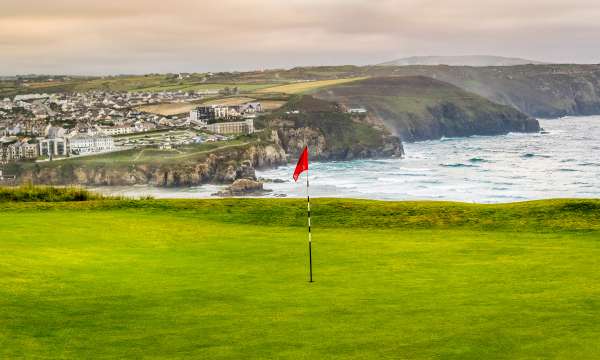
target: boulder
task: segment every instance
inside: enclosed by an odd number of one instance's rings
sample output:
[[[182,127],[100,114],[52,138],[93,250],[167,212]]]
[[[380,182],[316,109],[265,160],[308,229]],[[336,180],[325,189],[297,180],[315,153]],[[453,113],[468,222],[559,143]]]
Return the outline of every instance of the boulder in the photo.
[[[229,196],[259,195],[260,195],[268,191],[264,190],[262,182],[249,179],[238,179],[225,189],[213,195],[226,197]]]

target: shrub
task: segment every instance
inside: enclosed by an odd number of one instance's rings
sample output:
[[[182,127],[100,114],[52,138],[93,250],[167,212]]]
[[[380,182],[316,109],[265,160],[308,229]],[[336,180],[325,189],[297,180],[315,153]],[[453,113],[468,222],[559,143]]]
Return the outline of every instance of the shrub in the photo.
[[[10,201],[15,202],[51,202],[74,201],[102,200],[103,199],[115,199],[112,197],[107,197],[100,194],[94,193],[79,187],[61,187],[43,186],[23,185],[25,186],[11,187],[0,187],[0,202],[6,202]]]

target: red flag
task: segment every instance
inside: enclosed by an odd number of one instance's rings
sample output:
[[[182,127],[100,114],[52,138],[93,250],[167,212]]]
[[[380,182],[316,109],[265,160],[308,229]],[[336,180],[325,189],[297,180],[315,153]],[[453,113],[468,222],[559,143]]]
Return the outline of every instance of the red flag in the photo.
[[[301,154],[294,172],[293,177],[295,181],[297,181],[300,174],[305,171],[308,170],[308,150],[307,146],[306,146]]]

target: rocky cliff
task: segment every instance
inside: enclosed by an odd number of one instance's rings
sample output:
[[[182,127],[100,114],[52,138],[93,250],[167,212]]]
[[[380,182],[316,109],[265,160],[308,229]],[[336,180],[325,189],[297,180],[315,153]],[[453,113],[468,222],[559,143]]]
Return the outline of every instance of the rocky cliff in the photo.
[[[122,164],[108,160],[104,162],[98,161],[93,162],[64,160],[51,163],[24,164],[16,165],[12,171],[17,174],[17,178],[20,183],[63,185],[120,186],[126,185],[147,184],[157,186],[173,187],[180,186],[192,186],[208,183],[231,183],[237,179],[255,179],[255,168],[275,166],[286,163],[286,155],[282,148],[276,144],[265,142],[257,142],[252,144],[243,146],[214,151],[202,158],[190,161],[157,162]]]
[[[546,118],[551,118],[569,115],[591,115],[600,114],[600,65],[521,65],[521,66],[477,68],[473,67],[423,66],[396,67],[392,70],[395,75],[423,75],[450,83],[498,103],[511,106],[531,116]]]
[[[280,145],[291,157],[295,157],[308,144],[312,159],[327,160],[347,160],[359,158],[370,158],[400,156],[404,154],[402,144],[399,138],[393,135],[382,125],[370,122],[368,118],[348,114],[343,106],[337,103],[318,99],[308,95],[292,97],[282,109],[263,120],[268,128],[277,133],[276,143]]]
[[[304,102],[293,103],[294,109],[303,108],[301,113],[285,117],[274,116],[270,127],[251,139],[249,143],[236,146],[224,146],[201,155],[166,158],[158,156],[152,160],[139,160],[140,156],[115,156],[111,154],[87,158],[80,158],[41,163],[22,163],[12,164],[10,173],[17,175],[18,183],[57,185],[116,186],[126,186],[142,184],[164,187],[177,187],[194,186],[209,183],[230,184],[239,179],[256,180],[255,169],[273,167],[284,164],[297,156],[305,145],[309,146],[313,159],[325,160],[396,156],[402,155],[402,146],[398,138],[391,136],[387,131],[378,129],[354,119],[340,110],[337,105],[311,99],[321,105],[334,106],[326,111],[307,111],[303,106],[308,104]],[[196,150],[189,155],[201,153]]]
[[[511,132],[536,132],[540,130],[538,121],[509,106],[497,104],[475,94],[467,92],[453,85],[423,76],[409,76],[405,77],[378,77],[335,86],[317,92],[314,96],[331,101],[336,101],[348,107],[362,107],[369,111],[365,121],[375,124],[380,123],[403,140],[410,141],[437,139],[444,137],[459,137],[475,135],[496,135]]]

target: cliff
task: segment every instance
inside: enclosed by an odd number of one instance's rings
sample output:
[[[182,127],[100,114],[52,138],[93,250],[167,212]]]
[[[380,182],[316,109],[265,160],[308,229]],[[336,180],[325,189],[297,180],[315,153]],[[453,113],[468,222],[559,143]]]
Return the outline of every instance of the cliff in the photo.
[[[498,103],[511,106],[531,116],[546,118],[552,118],[570,115],[593,115],[600,114],[600,65],[523,65],[506,67],[485,67],[481,68],[437,66],[433,67],[420,66],[395,68],[394,73],[398,75],[415,74],[427,76],[450,83]]]
[[[371,122],[363,117],[353,116],[347,113],[342,105],[337,103],[318,99],[307,95],[292,96],[284,107],[276,112],[261,119],[264,126],[277,133],[276,141],[290,156],[295,157],[308,144],[312,159],[327,160],[347,160],[359,158],[370,158],[400,156],[404,154],[402,144],[399,138],[393,135],[383,126]]]
[[[392,133],[407,141],[438,139],[442,137],[459,137],[477,135],[496,135],[511,132],[536,132],[540,130],[539,122],[511,107],[494,103],[480,96],[465,91],[456,86],[424,76],[409,76],[405,77],[378,77],[335,86],[319,91],[313,96],[330,101],[336,101],[347,107],[363,107],[369,111],[364,121],[373,124],[381,123]]]
[[[274,166],[286,163],[286,154],[277,144],[257,140],[255,143],[213,151],[204,155],[176,161],[120,161],[109,155],[96,157],[57,161],[50,163],[27,163],[13,164],[10,171],[16,175],[19,183],[66,185],[117,186],[144,184],[169,187],[174,186],[192,186],[208,183],[231,183],[237,179],[255,179],[255,168]]]

